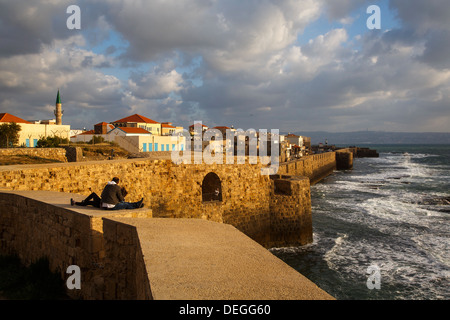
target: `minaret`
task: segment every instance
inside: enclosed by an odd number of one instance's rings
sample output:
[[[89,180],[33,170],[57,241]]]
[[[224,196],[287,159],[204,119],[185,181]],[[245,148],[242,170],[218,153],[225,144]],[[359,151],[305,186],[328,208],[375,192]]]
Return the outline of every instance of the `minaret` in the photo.
[[[62,111],[62,104],[61,102],[59,90],[58,91],[56,101],[56,111],[55,109],[54,114],[56,117],[56,125],[62,125],[62,116],[64,111]]]

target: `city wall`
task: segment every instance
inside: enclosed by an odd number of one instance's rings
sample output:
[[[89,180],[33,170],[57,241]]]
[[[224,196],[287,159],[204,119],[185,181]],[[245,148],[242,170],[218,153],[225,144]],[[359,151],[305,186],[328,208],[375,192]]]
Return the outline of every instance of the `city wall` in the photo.
[[[111,228],[104,234],[103,217],[107,215],[109,219],[116,218],[151,217],[151,211],[144,209],[133,210],[133,213],[126,211],[106,212],[102,210],[87,209],[83,207],[71,207],[68,203],[73,194],[45,191],[12,191],[2,190],[0,194],[0,254],[12,255],[17,254],[25,265],[29,265],[43,257],[48,257],[50,270],[59,273],[62,279],[67,279],[66,269],[71,265],[77,265],[81,271],[81,290],[68,290],[67,293],[74,299],[122,299],[133,298],[150,299],[147,273],[143,274],[144,268],[138,240],[135,234],[129,232],[126,226],[121,225]],[[118,267],[122,264],[132,265],[126,269]]]
[[[313,185],[332,173],[336,168],[336,152],[328,152],[320,154],[303,157],[297,160],[292,161],[285,163],[280,164],[279,174],[286,175],[303,176],[309,178],[311,185]]]
[[[312,229],[310,185],[332,172],[336,167],[336,154],[332,152],[308,157],[302,161],[281,165],[278,175],[269,176],[261,175],[262,164],[241,164],[237,165],[217,164],[175,164],[169,160],[138,159],[35,165],[0,166],[0,188],[6,188],[0,195],[0,225],[1,253],[18,253],[23,262],[30,263],[43,256],[49,257],[52,270],[59,270],[63,277],[68,264],[77,264],[82,270],[84,287],[80,292],[71,294],[84,299],[151,299],[152,295],[140,244],[148,239],[139,237],[134,229],[124,224],[105,220],[105,210],[77,208],[69,205],[70,196],[80,200],[92,192],[100,194],[106,182],[114,176],[120,177],[121,183],[129,192],[127,201],[136,201],[144,197],[145,208],[137,210],[122,210],[114,215],[130,218],[186,218],[211,221],[231,225],[264,247],[298,246],[312,242]],[[220,201],[202,201],[204,177],[212,172],[220,178],[222,196]],[[108,220],[115,216],[108,212]]]
[[[175,164],[168,160],[163,160],[129,159],[131,160],[119,160],[73,163],[60,163],[48,165],[27,165],[4,167],[0,167],[0,187],[16,190],[36,190],[53,191],[78,194],[86,196],[93,192],[100,194],[105,184],[115,176],[120,177],[121,183],[128,191],[127,201],[139,201],[143,196],[146,209],[151,207],[154,217],[175,218],[196,218],[231,224],[258,242],[270,247],[270,209],[269,200],[272,181],[268,176],[260,175],[261,165],[244,164],[240,165]],[[202,202],[202,184],[205,177],[209,172],[214,172],[221,179],[222,201]]]
[[[121,178],[121,183],[128,191],[127,201],[137,201],[144,197],[145,207],[152,210],[153,217],[170,218],[195,218],[230,224],[264,246],[273,247],[272,238],[276,238],[275,243],[280,244],[280,230],[293,228],[292,219],[301,221],[303,233],[313,233],[309,222],[302,217],[311,216],[309,186],[336,170],[336,153],[332,152],[306,157],[300,160],[280,165],[278,176],[261,175],[262,164],[238,164],[234,165],[224,164],[175,164],[170,160],[135,159],[34,165],[5,166],[0,168],[0,188],[15,190],[34,190],[53,191],[78,194],[86,196],[93,192],[100,194],[105,184],[115,176]],[[221,186],[221,201],[203,201],[202,185],[207,174],[212,172],[218,176]],[[307,244],[309,237],[302,236],[296,240],[292,236],[287,236],[286,245]],[[282,185],[278,180],[286,180],[285,185],[293,190],[280,193],[275,192],[275,185]],[[309,179],[292,179],[288,176],[303,176]],[[289,231],[284,234],[296,233]]]
[[[26,156],[39,158],[50,159],[61,162],[67,162],[66,154],[66,150],[63,148],[0,148],[0,156],[14,156],[12,155]]]
[[[232,226],[200,219],[172,219],[144,218],[149,215],[148,209],[136,209],[138,214],[130,216],[127,210],[117,212],[70,206],[68,203],[73,194],[48,191],[20,191],[2,190],[0,194],[0,254],[18,254],[21,260],[28,265],[42,257],[48,257],[50,269],[60,274],[62,279],[68,279],[67,268],[76,264],[81,270],[80,289],[66,290],[67,294],[74,299],[98,300],[105,299],[126,299],[130,300],[169,299],[333,299],[328,294]],[[78,201],[81,196],[75,196]]]

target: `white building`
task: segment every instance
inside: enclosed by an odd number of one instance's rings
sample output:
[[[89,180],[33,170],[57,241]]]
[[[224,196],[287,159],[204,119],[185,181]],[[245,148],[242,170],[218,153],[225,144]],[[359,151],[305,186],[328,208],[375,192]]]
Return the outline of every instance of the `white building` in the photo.
[[[35,121],[32,123],[28,121],[7,113],[0,113],[0,123],[16,123],[21,126],[21,131],[19,133],[19,140],[18,145],[21,146],[32,147],[36,147],[38,140],[42,138],[52,137],[56,136],[63,139],[68,139],[70,136],[70,125],[60,125],[45,123],[46,122]]]
[[[182,136],[178,137],[155,135],[142,128],[134,127],[116,127],[111,130],[108,123],[101,123],[96,125],[94,130],[86,131],[78,135],[71,137],[71,142],[90,142],[94,136],[102,137],[109,142],[114,142],[124,149],[132,153],[161,151],[170,151],[174,150],[179,151],[185,150],[185,138]]]

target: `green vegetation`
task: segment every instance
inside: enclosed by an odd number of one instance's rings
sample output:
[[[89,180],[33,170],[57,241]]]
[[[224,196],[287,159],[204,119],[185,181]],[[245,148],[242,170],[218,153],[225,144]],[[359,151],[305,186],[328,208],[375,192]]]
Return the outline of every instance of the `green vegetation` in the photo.
[[[58,274],[50,272],[49,267],[48,259],[42,258],[32,264],[28,267],[23,266],[17,256],[0,256],[0,295],[7,299],[20,300],[55,300],[68,299],[65,293],[64,282]]]
[[[53,137],[48,137],[39,139],[37,143],[37,147],[40,148],[54,148],[58,147],[63,144],[66,145],[70,142],[69,141],[66,137],[65,139],[55,136],[51,136]]]
[[[105,139],[101,136],[96,136],[94,135],[92,139],[87,143],[92,144],[97,144],[104,143],[105,141]]]
[[[0,148],[4,148],[13,147],[17,145],[19,140],[19,132],[21,131],[21,127],[19,124],[15,123],[4,123],[0,125]]]

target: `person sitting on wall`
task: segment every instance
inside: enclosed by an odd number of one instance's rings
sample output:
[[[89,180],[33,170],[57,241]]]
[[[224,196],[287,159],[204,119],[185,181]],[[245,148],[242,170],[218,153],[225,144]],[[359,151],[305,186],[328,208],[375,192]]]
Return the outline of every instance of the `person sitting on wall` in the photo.
[[[71,197],[71,205],[74,206],[74,205],[81,206],[87,206],[91,205],[97,208],[100,208],[101,206],[101,198],[94,192],[92,192],[89,196],[80,202],[75,202]]]
[[[107,209],[115,210],[128,209],[132,209],[141,208],[144,206],[143,201],[143,197],[140,201],[132,203],[124,201],[124,197],[122,193],[122,189],[120,188],[118,184],[120,180],[115,176],[112,181],[108,182],[103,191],[101,195],[102,203],[102,208]]]
[[[103,191],[100,197],[94,192],[81,202],[76,202],[71,198],[71,205],[78,205],[82,206],[93,205],[94,207],[113,210],[142,208],[144,206],[143,201],[143,197],[140,201],[132,203],[124,201],[124,198],[128,193],[124,187],[119,187],[118,184],[120,180],[115,176],[112,181],[108,182]]]
[[[102,202],[100,197],[94,192],[92,192],[89,196],[80,202],[78,202],[74,201],[71,197],[71,205],[74,206],[74,205],[81,206],[92,206],[97,208],[101,208],[102,206]],[[124,187],[123,188],[122,186],[121,191],[123,198],[128,194],[128,193]]]

